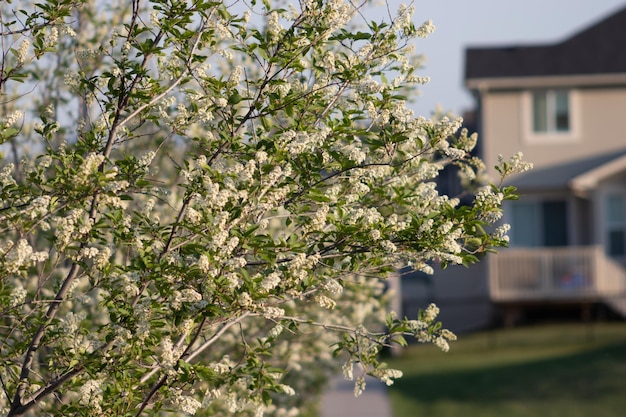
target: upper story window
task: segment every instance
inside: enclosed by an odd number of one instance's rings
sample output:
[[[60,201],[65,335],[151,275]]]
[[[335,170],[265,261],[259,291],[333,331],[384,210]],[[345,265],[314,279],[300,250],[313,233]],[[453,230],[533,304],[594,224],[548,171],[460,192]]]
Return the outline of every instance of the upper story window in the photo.
[[[522,93],[521,111],[522,133],[525,142],[536,144],[548,144],[556,142],[574,142],[579,141],[581,128],[579,95],[576,90],[568,89],[538,89],[536,90],[526,91]]]
[[[568,132],[570,129],[569,91],[565,90],[541,90],[532,92],[533,131],[536,133],[546,132]]]

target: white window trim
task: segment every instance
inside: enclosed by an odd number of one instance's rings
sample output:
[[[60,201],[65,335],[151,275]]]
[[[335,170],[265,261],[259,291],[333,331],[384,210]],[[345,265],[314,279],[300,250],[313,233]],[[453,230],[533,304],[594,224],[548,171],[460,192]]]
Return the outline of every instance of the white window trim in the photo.
[[[562,132],[555,131],[539,132],[535,132],[533,128],[533,113],[532,90],[524,91],[521,95],[521,135],[524,142],[532,144],[544,144],[567,143],[577,142],[581,140],[580,94],[577,90],[571,89],[566,89],[569,94],[569,130]]]

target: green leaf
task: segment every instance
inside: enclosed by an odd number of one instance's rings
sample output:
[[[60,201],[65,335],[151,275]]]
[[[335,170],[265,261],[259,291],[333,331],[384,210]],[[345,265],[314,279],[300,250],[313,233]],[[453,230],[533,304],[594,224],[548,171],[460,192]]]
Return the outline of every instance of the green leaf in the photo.
[[[228,98],[228,104],[231,105],[235,105],[242,101],[243,99],[243,97],[238,93],[240,92],[236,91]]]

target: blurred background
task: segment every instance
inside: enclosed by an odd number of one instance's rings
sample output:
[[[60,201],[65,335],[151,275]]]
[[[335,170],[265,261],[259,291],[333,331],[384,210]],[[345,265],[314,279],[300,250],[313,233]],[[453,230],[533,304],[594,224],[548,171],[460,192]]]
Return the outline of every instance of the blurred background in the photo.
[[[533,416],[622,416],[626,411],[626,139],[624,120],[626,113],[626,0],[593,1],[537,0],[510,2],[491,0],[456,1],[416,2],[415,25],[431,18],[438,30],[415,47],[428,58],[421,73],[432,78],[422,89],[413,106],[417,114],[432,115],[435,109],[464,116],[468,130],[479,132],[478,154],[491,168],[502,154],[507,158],[520,150],[536,168],[509,181],[521,193],[521,200],[506,203],[503,221],[511,225],[510,247],[472,267],[436,268],[433,277],[406,268],[398,272],[396,308],[410,318],[433,301],[441,308],[441,322],[460,336],[447,354],[432,346],[412,345],[388,360],[390,367],[402,370],[405,376],[389,388],[376,385],[360,399],[351,398],[352,385],[335,381],[323,403],[322,416],[399,417],[428,416],[446,417]],[[460,186],[453,170],[446,171],[437,182],[441,193],[464,196],[464,202],[474,197]]]

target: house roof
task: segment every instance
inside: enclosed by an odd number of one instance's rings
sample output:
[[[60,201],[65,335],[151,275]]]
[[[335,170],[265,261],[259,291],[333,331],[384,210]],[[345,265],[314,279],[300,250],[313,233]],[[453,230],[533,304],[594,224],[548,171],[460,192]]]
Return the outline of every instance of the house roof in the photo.
[[[547,45],[471,48],[466,49],[465,70],[465,79],[517,78],[523,77],[561,76],[626,73],[626,7],[592,26],[559,43]]]
[[[599,181],[626,170],[626,148],[618,151],[576,160],[570,162],[532,170],[513,178],[509,183],[521,191],[536,191],[572,190],[577,193],[583,193],[595,187]]]

